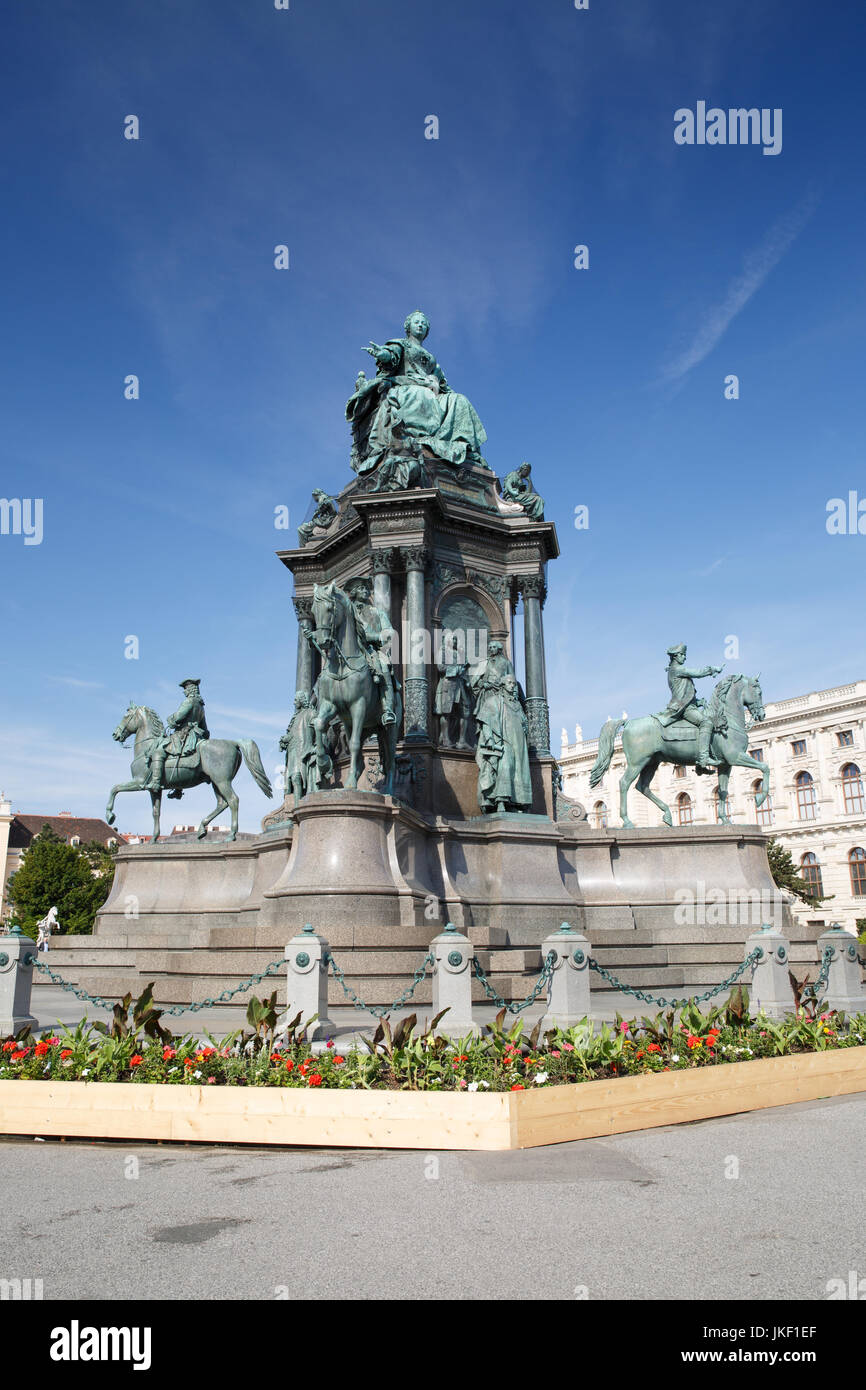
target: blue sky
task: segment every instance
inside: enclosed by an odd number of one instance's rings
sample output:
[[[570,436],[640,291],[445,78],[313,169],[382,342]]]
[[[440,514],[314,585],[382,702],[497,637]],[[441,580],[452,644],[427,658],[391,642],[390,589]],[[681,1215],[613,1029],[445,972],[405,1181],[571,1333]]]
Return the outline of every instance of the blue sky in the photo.
[[[335,493],[350,477],[344,408],[368,340],[395,336],[408,310],[423,307],[433,324],[428,344],[486,423],[488,461],[500,476],[527,458],[560,538],[545,617],[554,744],[562,724],[594,734],[609,713],[641,713],[665,703],[664,648],[685,639],[695,660],[721,660],[726,636],[739,638],[738,670],[760,671],[767,701],[863,676],[865,536],[826,534],[826,501],[856,489],[864,499],[864,291],[861,75],[865,20],[858,4],[747,3],[686,7],[667,0],[548,1],[410,0],[293,0],[287,12],[264,0],[153,0],[141,6],[30,1],[7,19],[2,67],[5,311],[0,494],[44,500],[43,544],[0,535],[0,594],[4,663],[0,715],[0,784],[17,809],[99,814],[130,761],[109,736],[131,696],[170,713],[181,676],[201,674],[212,733],[256,738],[271,772],[293,693],[296,629],[272,514],[283,503],[300,522],[315,484]],[[765,157],[758,146],[677,146],[673,112],[697,104],[783,109],[783,152]],[[242,828],[255,829],[267,805],[244,771],[239,778]],[[150,803],[144,794],[118,799],[120,829],[146,828]],[[213,802],[202,788],[163,816],[193,823]],[[291,270],[273,270],[274,244],[290,245]],[[140,376],[141,400],[123,400],[126,374]],[[590,246],[590,270],[573,269],[575,244]],[[128,113],[142,122],[137,143],[122,138]],[[573,529],[575,505],[589,506],[589,530]],[[426,115],[439,116],[439,141],[423,138]],[[140,660],[124,659],[126,635],[139,636]],[[727,374],[740,377],[740,399],[724,399]]]

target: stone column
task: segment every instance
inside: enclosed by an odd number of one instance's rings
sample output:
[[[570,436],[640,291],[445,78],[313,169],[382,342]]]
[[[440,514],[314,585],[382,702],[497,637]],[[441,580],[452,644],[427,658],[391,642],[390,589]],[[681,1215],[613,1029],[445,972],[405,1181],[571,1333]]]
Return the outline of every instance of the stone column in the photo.
[[[547,696],[542,617],[542,608],[546,590],[543,575],[524,576],[519,582],[524,605],[524,627],[526,700],[530,750],[538,755],[550,755],[549,709]]]
[[[393,624],[392,604],[391,575],[394,569],[394,550],[390,548],[373,551],[372,558],[373,580],[373,599],[376,606],[384,610]]]
[[[407,618],[406,629],[407,649],[404,653],[405,686],[404,695],[405,712],[404,725],[406,738],[428,739],[428,679],[425,655],[427,644],[422,639],[426,624],[425,575],[429,553],[421,547],[410,547],[401,551],[407,574]]]
[[[313,628],[312,602],[310,598],[296,598],[292,599],[298,624],[296,679],[296,693],[303,691],[307,694],[311,693],[315,679],[314,658],[314,650],[304,635],[304,627]]]

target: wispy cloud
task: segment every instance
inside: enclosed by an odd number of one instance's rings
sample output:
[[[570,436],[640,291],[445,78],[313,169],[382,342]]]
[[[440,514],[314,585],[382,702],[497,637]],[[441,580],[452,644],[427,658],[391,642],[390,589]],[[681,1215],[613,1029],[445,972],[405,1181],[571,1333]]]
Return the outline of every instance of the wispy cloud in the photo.
[[[757,292],[800,234],[815,209],[818,200],[815,191],[810,191],[796,206],[773,224],[759,246],[745,255],[740,273],[731,281],[722,300],[709,309],[688,346],[662,368],[661,376],[664,381],[676,383],[709,355],[734,320]]]
[[[99,682],[91,681],[65,676],[55,676],[53,675],[48,678],[57,683],[67,685],[71,687],[83,689],[99,689],[103,688],[104,682]]]

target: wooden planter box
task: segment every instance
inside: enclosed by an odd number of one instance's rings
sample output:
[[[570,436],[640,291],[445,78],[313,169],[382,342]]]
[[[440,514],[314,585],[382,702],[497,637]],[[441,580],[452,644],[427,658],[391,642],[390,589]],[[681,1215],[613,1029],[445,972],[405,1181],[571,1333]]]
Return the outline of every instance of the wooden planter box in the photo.
[[[517,1149],[657,1127],[866,1090],[866,1046],[835,1051],[720,1065],[698,1069],[504,1093],[451,1093],[326,1090],[115,1083],[0,1081],[0,1134],[271,1145],[484,1150]]]

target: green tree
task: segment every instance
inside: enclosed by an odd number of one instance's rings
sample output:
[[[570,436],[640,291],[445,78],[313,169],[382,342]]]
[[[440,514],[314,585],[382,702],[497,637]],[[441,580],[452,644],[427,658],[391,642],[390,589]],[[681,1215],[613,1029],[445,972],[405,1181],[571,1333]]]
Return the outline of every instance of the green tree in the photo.
[[[783,845],[774,838],[770,838],[767,843],[767,852],[771,872],[774,882],[778,888],[789,891],[809,907],[817,908],[821,903],[829,900],[833,895],[819,897],[812,893],[809,883],[800,876],[791,854]]]
[[[8,895],[15,920],[35,939],[37,922],[46,916],[52,906],[56,906],[61,934],[85,934],[91,932],[96,913],[109,895],[113,874],[113,855],[102,846],[90,845],[80,848],[66,844],[46,823],[23,855],[20,867],[8,881]]]

